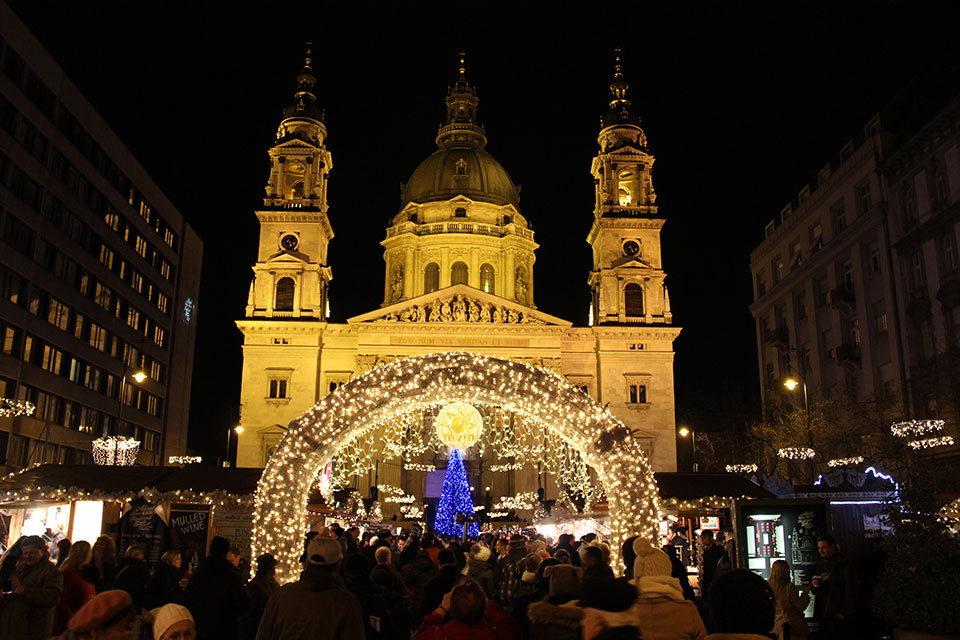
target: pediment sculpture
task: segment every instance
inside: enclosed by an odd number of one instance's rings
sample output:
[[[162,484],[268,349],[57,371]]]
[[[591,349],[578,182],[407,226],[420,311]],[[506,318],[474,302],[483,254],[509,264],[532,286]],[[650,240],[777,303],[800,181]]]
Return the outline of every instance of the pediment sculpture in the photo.
[[[451,297],[412,305],[400,311],[387,314],[380,319],[387,321],[427,323],[428,322],[479,323],[504,324],[535,324],[542,325],[547,323],[531,313],[510,306],[478,301],[464,295],[455,295]]]

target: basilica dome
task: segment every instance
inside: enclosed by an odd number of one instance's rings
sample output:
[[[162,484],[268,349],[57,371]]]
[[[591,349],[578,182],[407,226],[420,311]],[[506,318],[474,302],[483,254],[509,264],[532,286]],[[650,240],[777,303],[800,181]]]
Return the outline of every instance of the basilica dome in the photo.
[[[471,144],[455,144],[440,148],[418,166],[402,189],[402,207],[411,202],[421,203],[448,200],[458,195],[463,195],[473,200],[502,205],[511,204],[519,209],[519,193],[504,167],[485,150]]]

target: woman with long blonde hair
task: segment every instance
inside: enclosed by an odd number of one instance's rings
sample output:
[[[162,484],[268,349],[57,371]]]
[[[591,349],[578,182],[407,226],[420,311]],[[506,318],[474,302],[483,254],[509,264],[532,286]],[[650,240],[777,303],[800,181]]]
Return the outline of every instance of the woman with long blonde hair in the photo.
[[[62,563],[59,569],[63,576],[63,587],[60,600],[56,607],[53,632],[55,636],[63,633],[71,617],[96,594],[93,582],[84,575],[83,571],[91,556],[91,544],[86,541],[78,541],[71,546],[66,558]]]
[[[798,588],[792,583],[789,564],[784,560],[778,560],[772,565],[768,581],[773,591],[776,602],[776,616],[773,630],[779,640],[802,640],[809,636],[810,632],[805,619],[804,612],[810,602],[809,588],[806,584],[803,588],[802,593],[798,594]]]

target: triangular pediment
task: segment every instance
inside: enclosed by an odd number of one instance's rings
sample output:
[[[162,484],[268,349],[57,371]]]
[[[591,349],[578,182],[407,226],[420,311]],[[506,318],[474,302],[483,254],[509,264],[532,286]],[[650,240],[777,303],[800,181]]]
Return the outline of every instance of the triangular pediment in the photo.
[[[290,138],[280,142],[273,147],[272,150],[283,149],[289,149],[293,148],[300,149],[314,149],[318,148],[317,146],[306,142],[298,138]]]
[[[416,323],[548,325],[568,328],[572,326],[571,322],[479,290],[463,284],[459,284],[390,305],[377,310],[347,319],[348,324],[383,322]]]
[[[309,257],[305,254],[295,251],[284,250],[270,256],[267,260],[267,262],[289,262],[304,263],[309,262]]]
[[[622,258],[614,265],[621,267],[635,267],[648,269],[652,269],[653,267],[638,256],[627,256]]]

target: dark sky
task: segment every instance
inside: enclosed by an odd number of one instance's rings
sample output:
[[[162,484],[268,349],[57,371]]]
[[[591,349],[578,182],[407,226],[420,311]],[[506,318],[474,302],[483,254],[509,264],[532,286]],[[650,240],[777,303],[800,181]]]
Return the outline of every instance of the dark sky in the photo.
[[[744,422],[760,410],[748,253],[761,241],[763,227],[875,112],[917,73],[957,60],[957,3],[916,2],[688,3],[621,3],[635,8],[614,14],[603,10],[617,5],[522,3],[341,3],[277,4],[251,12],[239,3],[13,0],[12,5],[197,231],[205,244],[189,442],[208,458],[215,458],[238,411],[242,337],[232,322],[242,316],[257,246],[258,224],[252,211],[261,203],[268,170],[267,154],[283,109],[290,102],[306,39],[315,41],[314,63],[333,156],[330,197],[333,321],[375,309],[382,300],[384,229],[399,207],[399,185],[433,149],[447,86],[455,80],[458,50],[466,49],[468,80],[478,88],[489,150],[521,186],[521,209],[537,233],[536,304],[545,312],[586,324],[590,250],[584,239],[592,221],[593,189],[589,170],[612,71],[613,49],[622,47],[630,94],[657,159],[653,180],[665,225],[663,255],[675,320],[685,330],[675,345],[679,418],[702,430]]]

